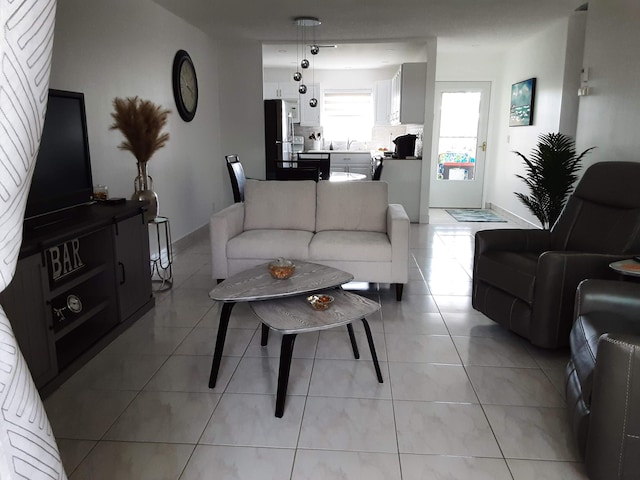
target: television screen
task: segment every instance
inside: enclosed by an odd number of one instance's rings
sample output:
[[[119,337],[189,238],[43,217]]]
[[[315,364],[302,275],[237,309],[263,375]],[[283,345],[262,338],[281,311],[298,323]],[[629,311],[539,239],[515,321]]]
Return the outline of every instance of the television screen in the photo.
[[[82,93],[64,91],[50,89],[45,120],[41,142],[27,202],[25,218],[31,218],[91,201],[93,187],[87,131],[84,98]]]

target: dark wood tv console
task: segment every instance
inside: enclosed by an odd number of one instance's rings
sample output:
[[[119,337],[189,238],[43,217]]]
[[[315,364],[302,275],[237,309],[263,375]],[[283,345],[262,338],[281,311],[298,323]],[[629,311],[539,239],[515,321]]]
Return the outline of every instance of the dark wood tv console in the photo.
[[[118,205],[100,204],[83,205],[27,221],[24,226],[23,239],[15,276],[8,288],[0,294],[0,302],[9,318],[19,345],[41,395],[46,396],[152,307],[154,303],[151,284],[148,230],[143,220],[143,211],[140,202],[128,201]]]

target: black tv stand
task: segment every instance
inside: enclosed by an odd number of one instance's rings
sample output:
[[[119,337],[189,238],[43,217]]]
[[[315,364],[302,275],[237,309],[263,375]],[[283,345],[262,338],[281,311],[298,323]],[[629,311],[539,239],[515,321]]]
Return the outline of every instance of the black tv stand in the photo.
[[[154,305],[151,283],[148,231],[143,219],[143,210],[140,202],[127,201],[122,205],[86,204],[31,219],[25,222],[21,250],[14,280],[0,296],[0,301],[10,320],[20,347],[42,396],[48,395],[73,373]]]

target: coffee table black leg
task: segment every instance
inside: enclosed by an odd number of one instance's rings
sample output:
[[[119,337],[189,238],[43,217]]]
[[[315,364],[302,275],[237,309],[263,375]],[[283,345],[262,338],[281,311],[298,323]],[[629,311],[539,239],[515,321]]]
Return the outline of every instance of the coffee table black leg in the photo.
[[[209,388],[214,388],[216,384],[217,378],[222,356],[230,315],[235,303],[224,303],[222,307],[215,348],[209,382]]]
[[[370,328],[368,323],[366,319],[362,317],[362,320],[365,330],[370,349],[376,372],[379,383],[383,383],[383,380],[378,360]]]
[[[261,323],[261,346],[265,346],[268,344],[269,332],[269,327],[263,323],[262,325]]]
[[[355,359],[359,359],[360,357],[356,339],[355,336],[352,324],[350,322],[347,326],[349,336],[354,354]]]
[[[282,340],[279,367],[278,381],[275,416],[279,418],[283,416],[290,369],[294,344],[296,338],[296,334],[284,334]]]

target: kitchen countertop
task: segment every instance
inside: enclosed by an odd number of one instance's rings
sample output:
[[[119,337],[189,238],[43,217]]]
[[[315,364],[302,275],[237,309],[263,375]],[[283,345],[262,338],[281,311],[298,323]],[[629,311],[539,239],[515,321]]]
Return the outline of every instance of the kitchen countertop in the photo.
[[[372,152],[369,150],[328,150],[324,149],[326,150],[308,150],[304,152],[307,153],[334,153],[339,154],[358,153],[365,153],[369,154]]]

